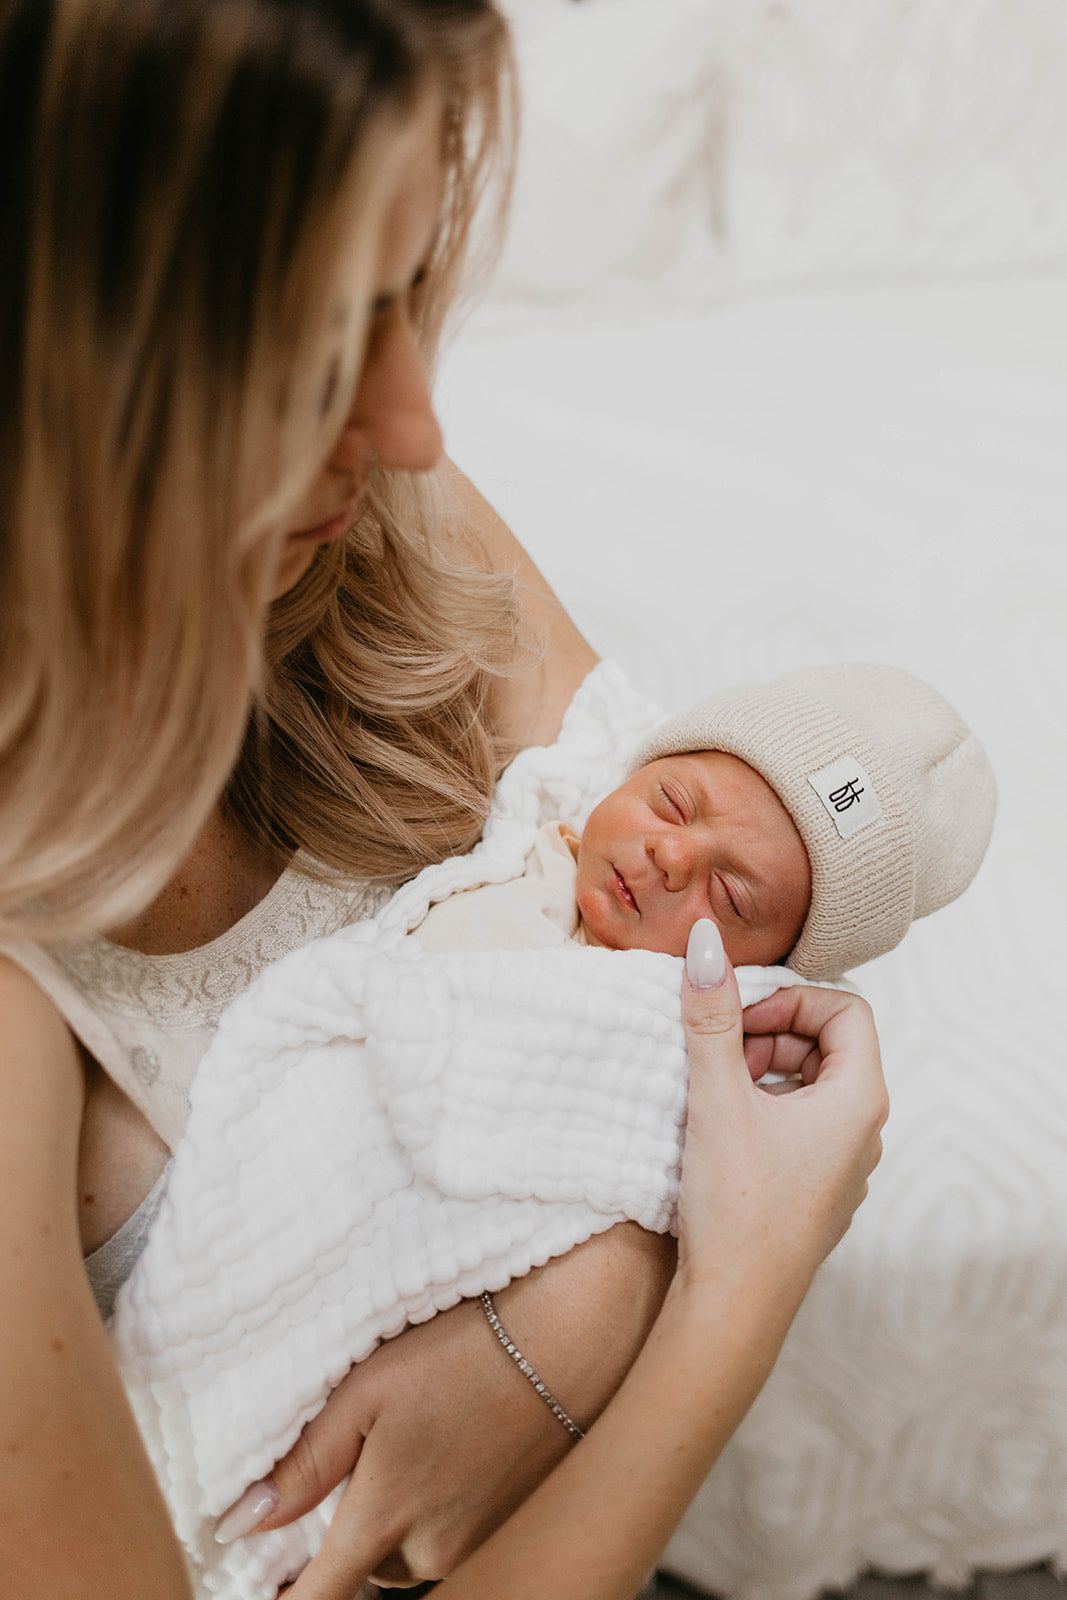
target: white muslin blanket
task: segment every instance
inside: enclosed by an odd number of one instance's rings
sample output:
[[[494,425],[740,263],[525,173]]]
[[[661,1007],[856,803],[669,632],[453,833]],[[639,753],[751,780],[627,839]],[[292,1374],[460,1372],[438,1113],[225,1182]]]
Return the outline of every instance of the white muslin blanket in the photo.
[[[110,1330],[122,1374],[192,1571],[196,1594],[269,1600],[319,1546],[340,1490],[292,1527],[218,1547],[210,1536],[216,1516],[285,1452],[349,1367],[392,1334],[486,1288],[491,1290],[626,1217],[659,1232],[673,1225],[688,1082],[679,1004],[681,961],[664,955],[581,948],[429,954],[406,930],[442,892],[516,874],[545,807],[560,806],[560,783],[569,771],[571,821],[611,784],[652,713],[611,669],[600,668],[576,702],[558,746],[521,757],[505,778],[482,846],[470,857],[429,870],[396,897],[379,917],[297,950],[268,970],[227,1013],[196,1078],[189,1124],[145,1252],[120,1296]],[[742,969],[738,976],[747,1003],[796,977],[779,969]]]

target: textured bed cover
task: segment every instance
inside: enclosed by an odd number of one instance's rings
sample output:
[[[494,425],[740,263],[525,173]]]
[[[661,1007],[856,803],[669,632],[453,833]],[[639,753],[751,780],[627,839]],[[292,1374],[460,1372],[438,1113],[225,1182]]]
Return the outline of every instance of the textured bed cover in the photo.
[[[915,928],[898,951],[857,975],[878,1016],[893,1107],[869,1201],[817,1280],[768,1386],[713,1473],[667,1553],[671,1569],[721,1595],[754,1600],[801,1600],[870,1566],[961,1581],[977,1566],[1009,1567],[1067,1554],[1067,1068],[1061,1001],[1067,919],[1067,280],[1023,277],[993,282],[760,294],[700,313],[488,312],[466,329],[445,370],[443,416],[449,450],[500,508],[597,646],[668,710],[720,686],[831,658],[889,660],[932,680],[958,705],[988,746],[1002,798],[990,856],[972,889],[955,905]]]

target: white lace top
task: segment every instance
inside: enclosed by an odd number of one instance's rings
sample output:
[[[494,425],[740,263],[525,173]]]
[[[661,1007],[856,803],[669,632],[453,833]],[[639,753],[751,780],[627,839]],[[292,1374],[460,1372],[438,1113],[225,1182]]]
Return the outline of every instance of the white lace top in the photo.
[[[149,955],[121,947],[97,935],[46,949],[32,944],[5,946],[4,953],[30,973],[51,998],[76,1036],[143,1114],[172,1151],[186,1126],[189,1086],[225,1007],[272,961],[315,938],[377,913],[394,891],[361,883],[322,882],[308,877],[294,864],[281,875],[264,899],[220,937],[191,951],[170,955]]]

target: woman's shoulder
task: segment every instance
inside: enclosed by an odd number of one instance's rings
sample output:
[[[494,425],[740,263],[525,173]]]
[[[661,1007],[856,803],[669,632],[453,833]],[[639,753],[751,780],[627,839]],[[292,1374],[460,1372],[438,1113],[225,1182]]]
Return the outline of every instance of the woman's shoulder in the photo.
[[[0,1034],[0,1125],[5,1130],[0,1145],[0,1170],[17,1186],[19,1170],[50,1152],[54,1161],[64,1142],[77,1139],[85,1093],[84,1073],[76,1044],[57,1007],[32,976],[9,955],[0,950],[0,1013],[4,1024]]]
[[[13,952],[0,947],[0,1011],[4,1024],[0,1034],[0,1063],[14,1058],[54,1052],[62,1053],[67,1045],[73,1052],[73,1041],[56,1005],[26,966]]]

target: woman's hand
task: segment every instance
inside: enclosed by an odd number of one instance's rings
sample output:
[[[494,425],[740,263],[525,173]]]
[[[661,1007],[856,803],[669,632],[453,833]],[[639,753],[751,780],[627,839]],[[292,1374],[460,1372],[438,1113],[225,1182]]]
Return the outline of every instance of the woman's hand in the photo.
[[[679,1266],[684,1278],[697,1281],[710,1261],[720,1273],[726,1251],[742,1266],[760,1261],[803,1294],[816,1267],[842,1237],[867,1190],[867,1180],[881,1153],[880,1132],[889,1109],[872,1014],[864,999],[846,992],[804,987],[784,989],[738,1015],[735,980],[713,922],[701,920],[691,936],[682,1003],[691,1067],[686,1151],[680,1205]],[[767,1093],[752,1082],[768,1070],[800,1077],[791,1093]],[[706,986],[693,987],[693,975]]]
[[[573,1600],[624,1600],[633,1595],[686,1505],[766,1378],[813,1272],[847,1227],[878,1157],[886,1100],[870,1008],[855,996],[817,989],[786,990],[744,1013],[744,1026],[733,975],[711,936],[719,987],[684,987],[683,1004],[691,1061],[690,1112],[681,1196],[679,1268],[649,1339],[616,1397],[577,1447],[499,1349],[476,1304],[465,1304],[390,1342],[350,1374],[277,1471],[283,1502],[260,1526],[276,1526],[312,1506],[355,1463],[355,1472],[319,1554],[287,1593],[294,1600],[348,1600],[362,1579],[434,1576],[449,1570],[465,1600],[537,1600],[564,1587]],[[507,1289],[497,1300],[503,1322],[574,1418],[587,1427],[630,1364],[657,1305],[664,1275],[632,1316],[633,1273],[615,1273],[615,1299],[574,1288],[545,1311],[549,1288],[582,1265],[582,1253],[642,1234],[620,1227]],[[768,1095],[751,1078],[771,1069],[802,1075],[803,1086],[788,1095]],[[610,1379],[592,1405],[587,1395],[590,1375],[614,1360]],[[560,1463],[517,1511],[500,1523],[556,1460]],[[696,959],[690,968],[699,983],[716,975]],[[577,1352],[585,1364],[584,1375],[565,1365]]]
[[[451,1575],[450,1586],[466,1600],[535,1600],[564,1592],[570,1600],[631,1600],[688,1503],[765,1381],[817,1264],[845,1231],[878,1155],[887,1102],[870,1011],[857,997],[814,988],[782,992],[744,1014],[715,929],[699,923],[688,969],[699,989],[687,982],[683,996],[691,1069],[688,1131],[682,1181],[679,1268],[652,1332],[616,1397],[581,1441],[514,1515]],[[752,1074],[773,1066],[807,1080],[791,1094],[770,1095],[754,1086]]]
[[[509,1515],[572,1446],[568,1434],[501,1348],[477,1301],[465,1302],[383,1345],[348,1375],[273,1474],[273,1483],[250,1499],[262,1507],[274,1487],[279,1503],[258,1526],[266,1530],[292,1520],[322,1499],[348,1472],[355,1470],[320,1551],[287,1594],[287,1600],[347,1600],[356,1584],[369,1574],[394,1583],[444,1575]],[[496,1296],[498,1312],[509,1333],[577,1421],[587,1428],[619,1386],[654,1322],[674,1269],[674,1244],[624,1223],[508,1286]]]

